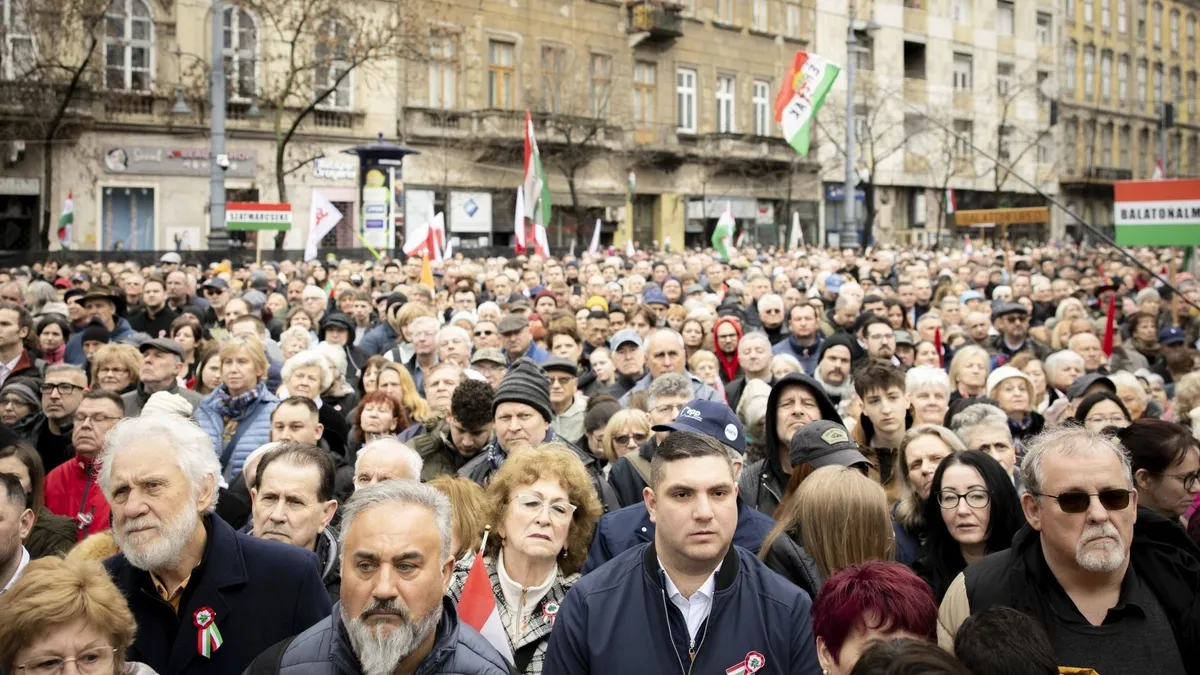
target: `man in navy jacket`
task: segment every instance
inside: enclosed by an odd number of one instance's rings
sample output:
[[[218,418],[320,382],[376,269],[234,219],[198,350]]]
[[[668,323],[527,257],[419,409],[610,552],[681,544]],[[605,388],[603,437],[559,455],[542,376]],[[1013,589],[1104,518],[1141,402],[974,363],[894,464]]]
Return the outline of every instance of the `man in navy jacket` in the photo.
[[[99,484],[112,507],[113,534],[122,552],[104,564],[128,603],[138,626],[136,639],[125,658],[150,666],[159,675],[224,675],[241,673],[256,656],[275,643],[299,633],[330,614],[331,604],[320,578],[316,556],[310,551],[237,533],[221,519],[213,516],[220,466],[208,437],[195,423],[166,412],[122,420],[108,435]]]
[[[644,492],[647,507],[657,526],[653,542],[632,548],[575,584],[562,603],[543,666],[544,675],[574,675],[618,673],[780,673],[814,675],[821,673],[812,631],[811,602],[808,595],[769,570],[748,551],[731,545],[737,514],[737,484],[731,450],[711,436],[678,431],[657,447],[651,470],[651,485]]]

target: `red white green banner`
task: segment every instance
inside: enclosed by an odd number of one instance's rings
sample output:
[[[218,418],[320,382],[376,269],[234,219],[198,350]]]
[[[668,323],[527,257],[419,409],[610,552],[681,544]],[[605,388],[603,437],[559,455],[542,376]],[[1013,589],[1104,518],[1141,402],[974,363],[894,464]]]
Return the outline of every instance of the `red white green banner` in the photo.
[[[1200,179],[1179,180],[1125,181],[1114,183],[1114,221],[1117,244],[1125,246],[1200,246]]]
[[[226,206],[226,225],[229,230],[238,231],[271,230],[290,230],[293,220],[291,204],[228,202]]]
[[[781,124],[784,137],[801,156],[808,154],[812,125],[827,93],[840,72],[840,67],[820,56],[799,50],[795,55],[791,69],[785,77],[780,91],[775,101],[775,119]]]

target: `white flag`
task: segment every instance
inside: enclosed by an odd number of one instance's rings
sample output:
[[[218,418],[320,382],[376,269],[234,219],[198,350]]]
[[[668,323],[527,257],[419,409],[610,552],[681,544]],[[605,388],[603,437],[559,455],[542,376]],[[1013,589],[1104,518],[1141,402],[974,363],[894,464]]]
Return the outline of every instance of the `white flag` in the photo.
[[[329,232],[343,219],[343,215],[324,195],[321,191],[314,189],[312,192],[310,210],[310,222],[306,244],[304,260],[308,261],[318,258],[317,247],[321,239]]]
[[[635,254],[635,250],[633,242],[631,237],[627,240],[626,251],[626,257],[632,258]]]
[[[525,205],[522,189],[518,188],[517,193],[514,220],[515,248],[518,254],[524,253],[526,245],[525,238],[526,230]]]
[[[597,218],[588,251],[590,253],[595,254],[599,252],[600,242],[600,238],[601,222],[599,218]]]

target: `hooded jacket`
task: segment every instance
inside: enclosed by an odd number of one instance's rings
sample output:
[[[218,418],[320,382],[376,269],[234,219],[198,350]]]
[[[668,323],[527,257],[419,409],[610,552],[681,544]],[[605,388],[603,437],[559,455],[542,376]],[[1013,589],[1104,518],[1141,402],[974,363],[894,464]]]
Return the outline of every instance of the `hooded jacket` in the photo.
[[[729,316],[722,316],[714,322],[713,331],[713,347],[719,363],[719,374],[722,382],[728,383],[741,376],[741,371],[738,352],[736,348],[732,355],[728,356],[721,350],[717,334],[721,325],[725,323],[731,324],[737,333],[739,345],[744,332],[740,322]]]
[[[66,363],[83,366],[88,362],[83,350],[83,333],[81,331],[76,333],[67,341],[64,359]],[[113,316],[114,327],[109,336],[110,343],[117,343],[134,332],[129,323],[126,319],[119,316]]]
[[[456,475],[474,456],[465,456],[458,452],[450,435],[449,425],[443,420],[439,420],[428,432],[417,436],[410,443],[411,447],[421,456],[423,463],[420,480],[426,482],[442,475]]]
[[[99,466],[98,458],[85,459],[77,456],[60,465],[46,475],[44,486],[45,507],[52,513],[69,518],[74,522],[77,530],[76,541],[81,540],[88,535],[110,529],[110,506],[97,481]]]
[[[764,432],[765,458],[745,467],[739,479],[739,493],[748,505],[768,515],[773,514],[783,497],[788,481],[788,475],[783,469],[779,461],[780,440],[776,429],[777,407],[781,395],[785,388],[796,385],[803,385],[815,396],[822,419],[841,424],[841,418],[834,405],[818,382],[810,376],[798,373],[788,375],[775,384],[768,398]]]
[[[354,345],[354,341],[356,326],[352,318],[343,313],[336,312],[331,314],[327,314],[321,322],[318,332],[319,340],[324,341],[327,327],[331,325],[337,325],[345,329],[351,338],[342,348],[347,358],[346,382],[352,387],[356,387],[366,362],[371,355],[363,349]]]

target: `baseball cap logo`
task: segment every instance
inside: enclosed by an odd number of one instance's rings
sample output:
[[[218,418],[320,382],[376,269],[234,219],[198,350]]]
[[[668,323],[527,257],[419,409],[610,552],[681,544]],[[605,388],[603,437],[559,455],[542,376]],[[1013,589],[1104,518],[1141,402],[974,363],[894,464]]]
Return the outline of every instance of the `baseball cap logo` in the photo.
[[[703,417],[699,410],[686,406],[680,411],[680,416],[689,418],[698,421],[703,421]]]
[[[832,445],[849,441],[849,437],[846,431],[840,428],[830,428],[823,433],[821,437],[828,445]]]

